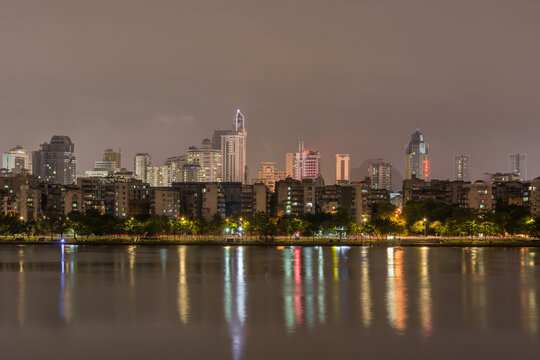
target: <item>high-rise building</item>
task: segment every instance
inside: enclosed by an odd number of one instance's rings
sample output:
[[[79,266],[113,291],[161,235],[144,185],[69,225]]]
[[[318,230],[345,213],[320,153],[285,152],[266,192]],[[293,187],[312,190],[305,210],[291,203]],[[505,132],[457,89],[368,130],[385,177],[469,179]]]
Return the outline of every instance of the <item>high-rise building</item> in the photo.
[[[470,155],[454,155],[454,176],[455,180],[460,181],[471,181],[470,173],[471,159]]]
[[[188,164],[196,164],[200,166],[200,175],[199,177],[201,182],[222,182],[222,155],[221,150],[214,149],[210,140],[208,139],[204,139],[200,148],[192,146],[187,151],[186,159]]]
[[[176,156],[168,158],[165,162],[164,165],[169,167],[169,174],[171,183],[178,182],[183,182],[182,174],[182,170],[183,166],[187,164],[187,155],[179,155],[181,156]]]
[[[2,167],[8,170],[13,173],[17,174],[25,171],[31,172],[32,167],[31,166],[30,156],[26,150],[19,145],[7,152],[3,153],[2,160]]]
[[[169,173],[170,171],[170,167],[166,165],[161,166],[148,166],[146,169],[146,182],[152,187],[166,187],[171,185],[170,178],[171,178]]]
[[[349,182],[350,178],[350,158],[349,154],[336,154],[336,184],[344,184]]]
[[[508,172],[513,173],[519,176],[523,181],[527,180],[527,154],[523,153],[512,153],[508,155]]]
[[[268,188],[270,192],[274,192],[275,188],[275,184],[277,181],[284,180],[287,176],[285,171],[276,170],[276,162],[262,162],[260,168],[258,172],[258,178],[253,180],[253,183],[264,183]]]
[[[231,130],[215,130],[212,137],[212,148],[218,150],[222,150],[221,143],[221,137],[224,135],[228,135],[233,134],[233,131]]]
[[[370,180],[371,184],[371,188],[376,189],[385,189],[391,192],[393,191],[392,176],[392,166],[390,162],[386,162],[382,159],[375,159],[377,160],[370,161],[368,167],[368,176]]]
[[[201,166],[198,164],[187,164],[182,167],[182,174],[180,183],[181,182],[186,182],[190,183],[197,182],[202,182],[201,179]]]
[[[428,181],[430,176],[429,145],[425,143],[423,134],[418,129],[411,135],[411,139],[406,147],[405,164],[405,179],[410,179],[414,176],[418,179],[420,179]]]
[[[285,172],[287,177],[295,178],[295,172],[294,170],[296,153],[292,152],[288,152],[290,153],[286,153],[286,163]]]
[[[76,154],[74,151],[74,145],[68,136],[62,136],[54,135],[49,143],[41,144],[41,150],[32,151],[32,164],[33,174],[43,181],[51,183],[57,183],[67,185],[75,183],[76,179]]]
[[[304,149],[304,144],[303,140],[299,140],[299,151],[295,153],[294,166],[294,178],[298,180],[310,179],[314,180],[320,177],[321,172],[320,165],[320,155],[318,151]]]
[[[106,149],[105,151],[104,149],[102,160],[108,162],[115,162],[115,167],[118,169],[122,168],[121,167],[121,153],[120,151],[116,152],[111,149]]]
[[[247,133],[245,125],[245,117],[238,109],[234,117],[233,124],[233,129],[231,133],[223,134],[221,136],[222,164],[222,180],[225,182],[239,182],[246,183],[247,165]]]
[[[151,158],[149,154],[147,153],[137,153],[134,157],[134,177],[139,180],[146,181],[147,181],[147,168],[151,166]]]

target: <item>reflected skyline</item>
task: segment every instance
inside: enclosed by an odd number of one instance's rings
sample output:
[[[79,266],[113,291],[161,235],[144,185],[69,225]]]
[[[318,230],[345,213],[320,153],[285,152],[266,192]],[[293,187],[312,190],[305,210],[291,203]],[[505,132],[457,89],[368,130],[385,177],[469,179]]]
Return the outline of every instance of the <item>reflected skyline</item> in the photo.
[[[291,341],[304,334],[325,334],[331,338],[336,330],[343,339],[356,333],[375,341],[378,333],[390,342],[398,338],[416,338],[427,344],[451,336],[448,329],[489,334],[492,330],[505,331],[540,343],[538,303],[539,259],[537,249],[438,248],[318,247],[286,247],[282,249],[263,247],[117,247],[103,250],[95,247],[60,245],[52,247],[27,247],[0,248],[0,275],[3,279],[2,304],[10,310],[0,314],[0,323],[22,330],[46,324],[65,325],[57,328],[76,329],[97,324],[122,324],[132,327],[162,323],[170,333],[180,332],[179,341],[206,328],[214,329],[217,344],[226,338],[225,351],[233,359],[252,358],[255,345],[267,334],[281,333]],[[15,291],[4,291],[11,285]]]

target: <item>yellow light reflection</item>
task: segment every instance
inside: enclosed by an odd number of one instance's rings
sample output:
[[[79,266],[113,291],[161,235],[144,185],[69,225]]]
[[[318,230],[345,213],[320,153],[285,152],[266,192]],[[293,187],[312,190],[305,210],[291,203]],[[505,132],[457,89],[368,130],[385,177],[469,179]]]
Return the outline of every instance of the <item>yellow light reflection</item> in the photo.
[[[407,326],[407,291],[406,284],[403,273],[403,252],[401,249],[389,248],[387,250],[387,293],[386,297],[387,307],[387,316],[391,326],[396,329],[398,334],[403,334]]]
[[[186,258],[187,246],[181,246],[178,248],[179,266],[179,271],[177,291],[177,309],[180,321],[183,324],[187,324],[189,319],[189,313],[190,307],[189,300],[188,285],[186,277]]]
[[[369,264],[369,254],[367,248],[362,248],[362,253],[361,260],[362,258],[361,273],[361,281],[360,298],[362,318],[364,327],[369,328],[371,324],[373,319],[372,306],[371,289],[370,285]]]
[[[17,313],[17,318],[19,326],[24,326],[26,319],[26,298],[25,300],[26,292],[26,286],[24,268],[24,248],[19,248],[19,262],[18,285],[18,290]]]
[[[420,273],[419,296],[419,306],[420,318],[423,335],[427,338],[431,336],[433,332],[432,309],[432,303],[431,286],[429,274],[429,247],[423,247],[419,249],[420,253]]]

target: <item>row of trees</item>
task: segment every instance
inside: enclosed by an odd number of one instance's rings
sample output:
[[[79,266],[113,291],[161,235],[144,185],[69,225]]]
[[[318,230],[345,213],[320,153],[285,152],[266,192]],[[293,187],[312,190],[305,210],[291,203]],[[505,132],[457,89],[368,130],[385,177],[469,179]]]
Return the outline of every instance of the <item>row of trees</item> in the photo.
[[[525,235],[540,238],[540,216],[531,216],[527,208],[515,205],[500,205],[493,211],[465,208],[455,205],[447,205],[432,201],[425,202],[410,202],[404,205],[402,213],[390,204],[378,204],[375,209],[374,214],[370,223],[373,232],[380,234],[393,234],[453,236],[508,236]]]
[[[192,218],[184,217],[177,220],[169,220],[165,217],[145,215],[127,219],[121,219],[108,215],[102,215],[95,211],[89,211],[85,213],[73,212],[66,216],[54,213],[45,215],[42,219],[25,221],[14,215],[0,216],[0,235],[34,235],[71,234],[78,236],[125,234],[150,236],[158,234],[220,235],[226,234],[261,235],[265,236],[301,234],[305,236],[346,234],[351,235],[430,235],[451,236],[504,235],[509,236],[523,234],[540,238],[540,216],[532,217],[526,208],[518,206],[498,206],[495,212],[470,209],[433,202],[409,202],[401,209],[386,203],[375,205],[373,216],[357,224],[352,216],[346,211],[340,209],[334,214],[325,214],[321,213],[298,216],[286,215],[279,218],[272,218],[263,213],[247,214],[240,213],[225,219],[217,214],[208,222],[201,218]]]

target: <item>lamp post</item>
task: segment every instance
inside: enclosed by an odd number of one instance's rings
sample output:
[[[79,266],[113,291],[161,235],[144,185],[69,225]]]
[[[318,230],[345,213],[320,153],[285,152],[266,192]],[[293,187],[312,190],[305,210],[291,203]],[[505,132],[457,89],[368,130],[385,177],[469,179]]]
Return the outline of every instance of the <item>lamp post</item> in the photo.
[[[427,234],[427,219],[425,218],[423,219],[424,225],[424,235],[426,238]]]

